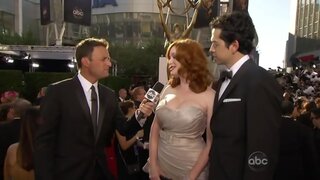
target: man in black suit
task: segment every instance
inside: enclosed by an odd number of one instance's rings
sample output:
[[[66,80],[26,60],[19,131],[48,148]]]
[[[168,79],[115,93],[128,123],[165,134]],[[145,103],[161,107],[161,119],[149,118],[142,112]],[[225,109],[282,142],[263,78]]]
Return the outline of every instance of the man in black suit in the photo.
[[[113,178],[107,169],[104,148],[110,141],[114,134],[115,126],[122,133],[126,132],[126,127],[140,126],[137,120],[133,120],[127,121],[121,112],[114,91],[98,83],[99,79],[107,77],[111,66],[111,59],[108,50],[108,42],[103,39],[88,38],[82,41],[76,46],[76,57],[78,66],[80,70],[78,74],[74,77],[54,84],[49,86],[44,100],[41,104],[41,111],[44,123],[39,129],[36,137],[35,150],[35,174],[37,180],[108,180]],[[139,108],[146,116],[150,115],[154,104],[144,101]],[[125,123],[135,123],[129,125]]]
[[[225,65],[229,71],[223,73],[218,82],[215,96],[213,116],[211,120],[211,130],[213,134],[213,143],[211,149],[209,160],[210,164],[209,179],[220,180],[271,180],[273,177],[278,158],[279,136],[279,131],[281,116],[281,101],[282,97],[281,89],[274,78],[265,70],[254,63],[250,58],[248,54],[252,51],[253,47],[252,43],[255,35],[255,30],[251,17],[245,12],[234,12],[230,14],[225,14],[217,18],[213,23],[212,35],[211,39],[212,43],[210,51],[218,64]]]
[[[274,180],[282,180],[286,179],[295,180],[320,180],[319,172],[319,165],[317,161],[318,155],[317,157],[316,149],[314,141],[312,129],[305,125],[298,122],[294,121],[291,115],[293,111],[294,107],[293,103],[289,101],[282,101],[282,120],[280,130],[280,138],[279,159],[276,171]]]

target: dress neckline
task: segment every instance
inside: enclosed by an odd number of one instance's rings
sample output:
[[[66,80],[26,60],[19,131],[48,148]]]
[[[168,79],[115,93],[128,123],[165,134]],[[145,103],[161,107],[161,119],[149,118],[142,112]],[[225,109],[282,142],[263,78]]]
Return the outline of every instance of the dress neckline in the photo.
[[[180,111],[181,109],[188,108],[193,108],[199,110],[201,113],[206,114],[206,112],[200,107],[193,105],[183,105],[176,108],[172,108],[167,106],[168,105],[165,105],[161,107],[164,108],[168,109],[172,111]]]

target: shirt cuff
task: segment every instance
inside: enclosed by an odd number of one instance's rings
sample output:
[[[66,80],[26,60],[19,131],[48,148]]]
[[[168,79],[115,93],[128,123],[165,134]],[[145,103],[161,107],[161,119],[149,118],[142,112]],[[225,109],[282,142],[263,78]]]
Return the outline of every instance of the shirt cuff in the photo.
[[[135,116],[137,121],[141,127],[143,127],[145,123],[147,118],[142,118],[139,120],[138,121],[138,116],[140,112],[141,111],[137,110],[135,112]]]

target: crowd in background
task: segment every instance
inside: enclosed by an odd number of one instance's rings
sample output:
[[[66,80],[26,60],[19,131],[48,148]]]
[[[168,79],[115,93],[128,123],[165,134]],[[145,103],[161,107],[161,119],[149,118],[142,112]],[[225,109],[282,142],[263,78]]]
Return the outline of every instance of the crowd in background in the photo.
[[[281,138],[279,168],[276,175],[280,180],[285,171],[289,171],[291,166],[299,166],[302,176],[308,179],[312,179],[317,176],[317,172],[320,168],[320,69],[306,68],[300,68],[289,73],[285,73],[281,71],[277,71],[274,75],[283,89],[283,101],[282,105],[283,119],[281,130]],[[46,86],[40,90],[36,100],[32,103],[27,100],[20,97],[19,92],[13,91],[9,91],[3,92],[1,96],[0,113],[0,179],[10,179],[17,176],[22,176],[24,180],[34,179],[33,164],[33,140],[35,132],[41,123],[41,119],[39,113],[39,106],[42,99],[45,95]],[[114,140],[110,147],[106,147],[107,158],[108,166],[113,174],[118,179],[148,179],[148,175],[141,169],[148,159],[148,145],[150,128],[154,116],[150,116],[145,122],[145,126],[123,135],[115,131]],[[135,110],[143,99],[148,87],[144,84],[137,84],[131,86],[128,90],[123,88],[118,91],[118,98],[120,107],[125,116],[129,119],[134,115]]]
[[[320,109],[320,69],[314,68],[298,68],[289,73],[280,70],[274,74],[279,83],[283,87],[282,119],[282,126],[280,129],[281,140],[280,147],[278,179],[318,179],[320,170]],[[299,170],[295,173],[287,173],[293,170]],[[288,177],[288,175],[294,175],[297,177]]]
[[[275,76],[282,87],[283,87],[284,93],[283,95],[284,101],[288,101],[295,105],[291,116],[295,120],[311,128],[315,127],[310,118],[310,111],[316,108],[320,108],[320,69],[309,68],[301,69],[301,68],[289,73],[279,73],[275,74]]]

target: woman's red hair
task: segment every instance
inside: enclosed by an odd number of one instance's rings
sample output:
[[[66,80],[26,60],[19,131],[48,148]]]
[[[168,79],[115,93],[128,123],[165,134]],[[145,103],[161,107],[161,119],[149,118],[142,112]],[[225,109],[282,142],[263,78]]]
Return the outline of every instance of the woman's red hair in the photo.
[[[208,68],[208,61],[205,54],[202,46],[197,42],[193,40],[189,39],[181,39],[173,42],[168,48],[166,53],[166,57],[169,61],[170,57],[170,51],[174,46],[176,49],[175,59],[181,63],[181,67],[178,71],[180,76],[185,76],[187,81],[189,82],[189,86],[192,91],[196,93],[200,93],[205,91],[212,81],[212,76]],[[169,79],[169,84],[173,87],[177,87],[180,83],[180,78],[171,76]]]

